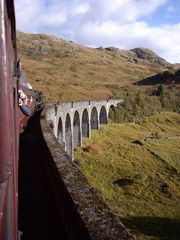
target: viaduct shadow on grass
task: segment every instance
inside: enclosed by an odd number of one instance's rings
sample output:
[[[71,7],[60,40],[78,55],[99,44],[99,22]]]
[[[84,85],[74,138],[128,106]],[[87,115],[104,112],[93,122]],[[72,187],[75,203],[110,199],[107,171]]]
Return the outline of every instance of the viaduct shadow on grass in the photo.
[[[126,218],[121,218],[121,220],[125,226],[134,232],[134,231],[138,233],[153,237],[155,237],[160,240],[179,240],[180,238],[180,218],[178,219],[172,219],[156,217],[130,217],[132,218],[124,219]]]
[[[122,178],[116,180],[112,183],[118,185],[120,187],[121,187],[134,184],[143,184],[146,180],[149,177],[145,174],[143,173],[139,173],[135,175],[130,177]]]
[[[127,178],[120,178],[122,179],[118,179],[113,182],[113,184],[118,185],[120,187],[121,187],[133,184],[135,182],[131,179]]]

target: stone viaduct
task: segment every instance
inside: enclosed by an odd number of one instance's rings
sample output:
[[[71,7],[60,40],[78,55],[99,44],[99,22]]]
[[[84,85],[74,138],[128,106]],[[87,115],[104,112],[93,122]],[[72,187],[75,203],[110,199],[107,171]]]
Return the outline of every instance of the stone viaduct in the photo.
[[[56,104],[47,108],[46,111],[46,118],[53,128],[53,132],[58,141],[64,148],[70,158],[74,161],[74,147],[82,145],[82,138],[85,137],[89,138],[91,135],[91,129],[98,129],[101,124],[108,124],[108,116],[110,108],[114,109],[117,105],[122,103],[124,101],[121,99],[117,100],[107,99],[109,100],[91,101],[67,102]]]

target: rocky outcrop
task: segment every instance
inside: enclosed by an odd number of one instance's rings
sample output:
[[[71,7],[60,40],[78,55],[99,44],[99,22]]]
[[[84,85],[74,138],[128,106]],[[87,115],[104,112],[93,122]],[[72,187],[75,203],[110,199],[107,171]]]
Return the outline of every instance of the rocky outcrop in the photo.
[[[110,51],[116,52],[120,50],[119,49],[115,47],[106,47],[105,50]]]
[[[155,53],[151,50],[146,48],[135,48],[130,50],[130,52],[136,53],[135,54],[137,58],[138,56],[138,58],[150,61],[152,63],[158,64],[166,67],[171,67],[172,64],[171,64],[164,59],[160,57]]]
[[[112,46],[110,47],[105,47],[107,48],[99,47],[96,49],[103,51],[108,51],[114,54],[120,55],[126,60],[133,63],[147,65],[151,63],[153,64],[157,64],[168,68],[172,68],[173,65],[168,62],[164,59],[160,57],[155,53],[151,50],[147,48],[135,48],[128,51],[126,50],[122,50]]]

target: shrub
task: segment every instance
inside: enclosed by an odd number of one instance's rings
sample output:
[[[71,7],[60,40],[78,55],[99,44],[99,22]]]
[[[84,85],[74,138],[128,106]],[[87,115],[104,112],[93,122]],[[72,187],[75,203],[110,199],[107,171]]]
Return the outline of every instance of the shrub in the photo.
[[[157,91],[157,96],[163,96],[164,94],[164,89],[162,84],[160,84]]]
[[[140,92],[136,93],[124,92],[123,97],[120,98],[124,98],[124,103],[117,107],[115,112],[110,112],[109,117],[112,122],[120,123],[125,122],[134,122],[138,120],[140,118],[144,116],[150,116],[165,110],[165,111],[169,111],[180,112],[180,95],[177,90],[177,92],[173,90],[172,92],[170,88],[164,89],[164,85],[160,85],[157,89],[151,89],[151,94],[149,90],[146,92]]]

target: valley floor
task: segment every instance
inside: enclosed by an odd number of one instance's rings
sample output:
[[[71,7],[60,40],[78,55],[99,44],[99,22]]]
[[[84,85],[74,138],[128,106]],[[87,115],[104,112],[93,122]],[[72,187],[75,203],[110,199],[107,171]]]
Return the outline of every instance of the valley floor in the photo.
[[[93,131],[91,139],[84,139],[84,144],[82,148],[77,148],[75,152],[75,161],[78,165],[89,181],[102,195],[108,205],[120,218],[125,225],[138,240],[172,240],[179,239],[180,233],[179,224],[180,226],[180,184],[179,180],[180,164],[180,114],[165,112],[151,117],[146,117],[133,124],[111,124],[102,126],[99,131]]]

